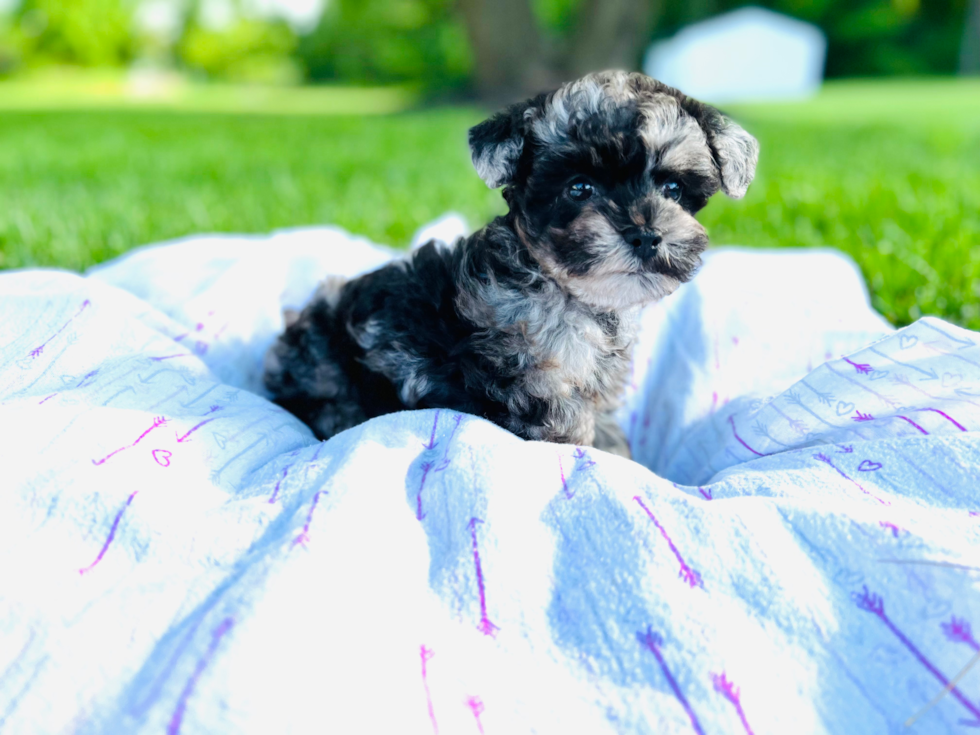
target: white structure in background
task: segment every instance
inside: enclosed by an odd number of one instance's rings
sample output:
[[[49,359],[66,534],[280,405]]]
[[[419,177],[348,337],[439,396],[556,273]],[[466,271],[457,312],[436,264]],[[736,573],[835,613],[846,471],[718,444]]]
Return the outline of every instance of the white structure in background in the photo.
[[[817,92],[822,80],[827,43],[823,32],[815,26],[762,8],[748,7],[724,14],[684,28],[672,38],[655,44],[648,50],[644,63],[645,73],[694,97],[716,102],[803,98]]]

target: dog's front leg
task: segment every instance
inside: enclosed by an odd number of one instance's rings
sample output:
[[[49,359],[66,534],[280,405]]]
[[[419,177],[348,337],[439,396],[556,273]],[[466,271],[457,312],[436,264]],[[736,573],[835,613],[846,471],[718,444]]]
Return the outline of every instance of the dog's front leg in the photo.
[[[597,413],[595,420],[595,438],[593,444],[595,448],[630,459],[632,458],[630,447],[625,433],[616,420],[612,411]]]

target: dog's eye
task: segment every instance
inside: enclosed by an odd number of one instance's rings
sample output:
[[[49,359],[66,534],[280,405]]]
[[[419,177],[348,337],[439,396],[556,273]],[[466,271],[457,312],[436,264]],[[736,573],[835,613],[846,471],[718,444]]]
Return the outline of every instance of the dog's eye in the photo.
[[[681,186],[676,182],[672,181],[668,181],[661,185],[661,192],[665,197],[674,201],[679,201],[682,193]]]
[[[590,199],[595,192],[595,187],[590,183],[582,181],[576,181],[568,187],[567,194],[570,199],[577,202],[581,202]]]

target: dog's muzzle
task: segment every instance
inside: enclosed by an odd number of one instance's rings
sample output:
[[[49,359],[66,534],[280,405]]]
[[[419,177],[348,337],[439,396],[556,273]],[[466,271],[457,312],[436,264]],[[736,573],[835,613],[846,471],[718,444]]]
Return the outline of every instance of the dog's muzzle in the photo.
[[[653,258],[662,241],[662,236],[658,233],[652,230],[637,228],[631,228],[622,233],[624,240],[633,247],[636,254],[641,260],[645,262]]]

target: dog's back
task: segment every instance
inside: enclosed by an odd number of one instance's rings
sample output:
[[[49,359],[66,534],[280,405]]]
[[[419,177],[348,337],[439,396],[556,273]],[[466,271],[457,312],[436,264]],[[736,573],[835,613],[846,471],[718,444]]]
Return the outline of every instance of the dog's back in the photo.
[[[456,314],[452,251],[431,241],[414,252],[410,258],[392,263],[350,282],[331,280],[323,284],[306,308],[291,322],[266,357],[264,383],[275,401],[308,424],[320,438],[327,438],[372,417],[405,409],[447,405],[479,413],[484,409],[467,389],[462,377],[465,347],[474,330]]]

